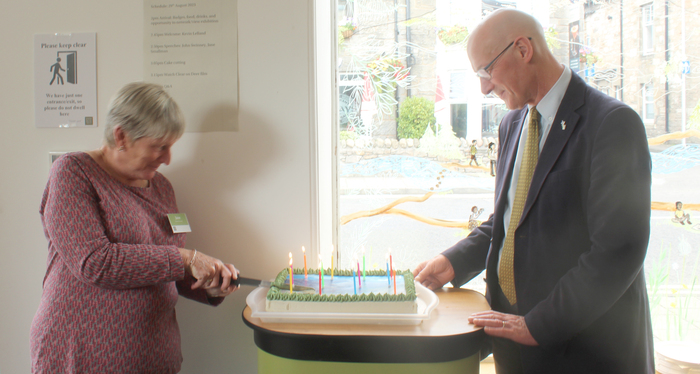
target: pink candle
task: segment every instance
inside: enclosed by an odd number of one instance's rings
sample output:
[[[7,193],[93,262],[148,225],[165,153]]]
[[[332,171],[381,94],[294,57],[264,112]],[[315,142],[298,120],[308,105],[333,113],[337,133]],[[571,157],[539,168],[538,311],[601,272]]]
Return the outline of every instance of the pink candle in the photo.
[[[294,292],[293,291],[293,266],[292,255],[290,251],[289,256],[289,275],[290,279],[289,283],[290,287],[290,293]]]
[[[302,249],[304,261],[304,271],[305,279],[309,278],[308,277],[307,270],[307,258],[305,252],[305,248],[306,247],[302,246]]]
[[[322,295],[322,276],[321,272],[322,266],[319,260],[319,268],[318,272],[319,284],[319,295]]]
[[[360,289],[361,287],[361,277],[359,261],[357,261],[357,265],[358,281],[358,285]]]

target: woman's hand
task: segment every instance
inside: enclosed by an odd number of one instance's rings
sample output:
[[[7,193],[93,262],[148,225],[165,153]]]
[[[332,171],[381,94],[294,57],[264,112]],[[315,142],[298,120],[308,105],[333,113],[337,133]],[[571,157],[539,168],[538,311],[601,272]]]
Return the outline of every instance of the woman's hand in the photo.
[[[204,288],[210,297],[223,297],[235,291],[238,287],[232,284],[232,280],[238,279],[238,272],[233,264],[225,264],[221,261],[196,250],[180,249],[185,266],[185,270],[197,280],[191,287],[193,289]]]
[[[223,297],[227,296],[237,290],[239,287],[235,285],[232,282],[225,288],[222,281],[222,286],[218,287],[212,285],[204,287],[208,297]],[[225,267],[234,275],[231,280],[235,280],[238,276],[238,272],[235,268],[233,264],[224,264],[224,268]]]

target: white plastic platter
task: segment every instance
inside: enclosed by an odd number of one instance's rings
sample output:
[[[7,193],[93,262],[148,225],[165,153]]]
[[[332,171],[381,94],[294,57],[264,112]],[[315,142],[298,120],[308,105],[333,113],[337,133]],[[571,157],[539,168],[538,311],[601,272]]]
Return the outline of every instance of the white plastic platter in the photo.
[[[327,324],[375,324],[398,325],[419,325],[424,319],[429,319],[432,311],[437,307],[439,300],[435,293],[416,282],[417,306],[417,314],[365,313],[297,313],[269,312],[265,311],[265,304],[268,288],[259,287],[252,291],[246,298],[246,303],[251,309],[251,317],[260,319],[265,323],[304,323]]]

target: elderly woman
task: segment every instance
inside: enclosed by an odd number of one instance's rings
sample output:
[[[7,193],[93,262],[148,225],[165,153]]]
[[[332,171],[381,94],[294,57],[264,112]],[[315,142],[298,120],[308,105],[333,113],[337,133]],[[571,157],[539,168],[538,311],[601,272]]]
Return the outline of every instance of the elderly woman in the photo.
[[[179,295],[210,305],[219,305],[223,298],[237,289],[233,283],[238,273],[233,264],[226,264],[195,249],[185,249],[185,234],[172,232],[167,215],[178,211],[172,186],[157,170],[161,164],[170,164],[171,148],[184,132],[184,118],[176,102],[158,84],[132,83],[120,90],[111,103],[106,123],[104,144],[100,149],[84,153],[70,153],[59,158],[54,164],[42,199],[40,213],[48,245],[47,271],[44,278],[42,299],[30,329],[32,373],[175,373],[179,371],[182,359],[175,307]]]

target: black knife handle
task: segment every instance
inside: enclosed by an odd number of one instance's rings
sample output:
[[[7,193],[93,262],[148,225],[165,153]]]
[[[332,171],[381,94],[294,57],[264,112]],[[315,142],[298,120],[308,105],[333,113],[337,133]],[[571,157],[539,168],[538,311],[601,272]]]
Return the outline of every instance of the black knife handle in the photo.
[[[258,286],[260,285],[261,281],[259,280],[242,277],[239,276],[237,279],[233,280],[233,284],[237,286],[243,285]]]

